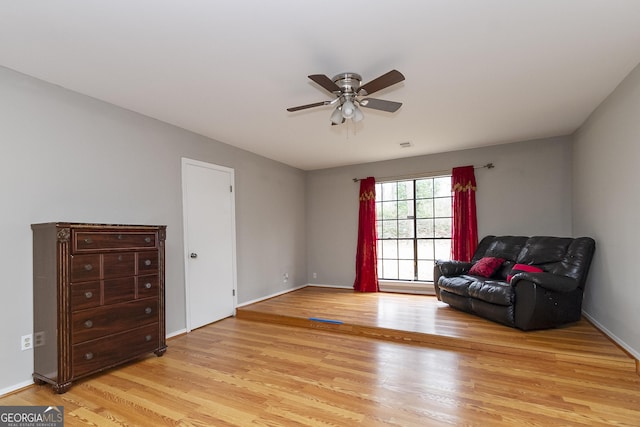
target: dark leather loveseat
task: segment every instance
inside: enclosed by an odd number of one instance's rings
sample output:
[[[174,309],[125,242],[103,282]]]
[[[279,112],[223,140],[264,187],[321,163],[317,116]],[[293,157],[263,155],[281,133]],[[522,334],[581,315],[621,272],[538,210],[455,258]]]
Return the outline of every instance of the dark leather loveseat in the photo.
[[[481,240],[470,263],[455,261],[437,261],[434,270],[434,285],[438,299],[457,309],[478,315],[487,319],[524,330],[547,329],[580,320],[584,286],[595,248],[594,240],[587,237],[576,238],[505,236],[487,236]],[[538,272],[524,271],[536,269],[542,271]],[[494,272],[490,270],[497,265]]]

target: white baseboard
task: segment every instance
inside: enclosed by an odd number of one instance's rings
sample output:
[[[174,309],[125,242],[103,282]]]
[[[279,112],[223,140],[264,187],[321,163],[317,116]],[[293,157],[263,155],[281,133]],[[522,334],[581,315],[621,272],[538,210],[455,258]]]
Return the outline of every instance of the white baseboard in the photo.
[[[35,383],[31,380],[27,380],[27,381],[22,382],[3,389],[0,389],[0,397],[2,397],[6,395],[19,390],[23,388],[25,388],[34,384]]]
[[[617,344],[630,354],[637,360],[640,360],[640,353],[638,350],[634,349],[627,344],[625,342],[610,331],[603,325],[583,310],[582,313],[585,317],[601,331]]]
[[[263,297],[253,300],[241,303],[236,306],[236,308],[246,306],[252,304],[269,299],[275,297],[306,287],[307,286],[306,284],[294,288],[288,289]]]
[[[323,287],[329,288],[348,289],[353,289],[353,286],[344,285],[340,285],[320,284],[316,284],[310,283],[304,286]]]
[[[166,336],[167,339],[170,338],[187,333],[187,332],[186,328],[169,333],[167,333]]]

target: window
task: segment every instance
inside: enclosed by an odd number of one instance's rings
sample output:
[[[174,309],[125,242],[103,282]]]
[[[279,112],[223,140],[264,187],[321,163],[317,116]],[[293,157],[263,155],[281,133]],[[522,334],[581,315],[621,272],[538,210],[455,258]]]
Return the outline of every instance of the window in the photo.
[[[376,183],[376,210],[378,273],[379,278],[384,280],[433,281],[433,273],[434,261],[438,259],[449,259],[451,248],[452,210],[451,176],[446,176],[434,177]]]

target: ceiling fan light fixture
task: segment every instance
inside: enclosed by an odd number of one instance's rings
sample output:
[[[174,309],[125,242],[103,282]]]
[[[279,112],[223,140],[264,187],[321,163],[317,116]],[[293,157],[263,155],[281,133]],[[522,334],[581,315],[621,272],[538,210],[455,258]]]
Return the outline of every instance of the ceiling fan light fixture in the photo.
[[[340,105],[333,112],[330,118],[332,124],[335,125],[341,124],[343,120],[343,116]]]
[[[349,119],[353,118],[355,111],[356,108],[352,101],[348,100],[342,105],[342,115],[345,119]]]
[[[356,123],[362,120],[363,120],[364,116],[361,110],[355,106],[354,107],[354,113],[352,119],[354,123]]]

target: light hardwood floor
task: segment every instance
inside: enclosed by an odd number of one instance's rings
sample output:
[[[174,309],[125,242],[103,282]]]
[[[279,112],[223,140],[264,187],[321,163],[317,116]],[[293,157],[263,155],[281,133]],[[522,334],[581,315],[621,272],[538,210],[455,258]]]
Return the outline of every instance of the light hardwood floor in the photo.
[[[435,302],[433,298],[386,294],[360,294],[349,291],[307,288],[238,310],[238,315],[169,340],[167,353],[162,358],[151,357],[76,383],[65,395],[55,395],[48,386],[34,386],[0,399],[0,405],[64,405],[66,426],[96,425],[183,426],[290,426],[301,425],[324,426],[423,426],[454,425],[477,426],[579,426],[640,425],[640,379],[628,357],[586,322],[546,334],[542,331],[530,335],[494,324],[486,323]],[[433,321],[431,328],[448,331],[449,335],[433,345],[415,338],[423,321]],[[266,313],[278,304],[276,315],[299,312],[300,326],[277,325]],[[413,321],[408,317],[409,308],[427,301],[433,312]],[[374,330],[367,322],[377,323],[382,329],[377,339],[358,332],[360,324],[365,331]],[[398,316],[398,325],[408,329],[412,339],[405,340],[390,322]],[[309,321],[308,317],[342,320],[342,325]],[[561,351],[557,358],[544,348],[555,343]],[[266,321],[244,320],[245,315],[258,317],[261,309]],[[576,357],[582,350],[594,352],[595,357]],[[480,344],[462,343],[479,334]],[[306,299],[314,313],[309,317],[303,304]],[[324,301],[322,307],[314,306],[313,299]],[[482,324],[491,331],[482,334]],[[585,344],[593,340],[593,349]],[[498,351],[514,347],[515,351]]]

